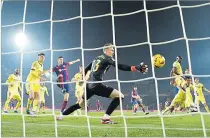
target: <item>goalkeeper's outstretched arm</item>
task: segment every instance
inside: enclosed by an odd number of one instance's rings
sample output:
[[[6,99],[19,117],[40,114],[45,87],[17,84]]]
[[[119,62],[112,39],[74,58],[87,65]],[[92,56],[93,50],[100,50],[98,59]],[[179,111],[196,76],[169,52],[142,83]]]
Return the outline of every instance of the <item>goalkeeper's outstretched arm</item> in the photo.
[[[148,66],[146,65],[142,62],[140,65],[135,66],[131,66],[124,64],[122,64],[118,63],[118,69],[122,70],[123,71],[129,71],[138,72],[136,71],[140,72],[145,73],[148,71]],[[111,57],[108,61],[108,65],[109,64],[115,67],[116,64],[114,59],[112,58]]]
[[[144,73],[148,72],[148,66],[142,62],[140,65],[135,66],[131,66],[124,64],[122,64],[118,63],[118,69],[122,70],[123,71],[129,71],[138,72],[136,71]],[[116,64],[114,59],[111,58],[107,60],[107,63],[115,67]],[[92,61],[85,69],[85,73],[86,75],[88,71],[91,70],[92,65]]]

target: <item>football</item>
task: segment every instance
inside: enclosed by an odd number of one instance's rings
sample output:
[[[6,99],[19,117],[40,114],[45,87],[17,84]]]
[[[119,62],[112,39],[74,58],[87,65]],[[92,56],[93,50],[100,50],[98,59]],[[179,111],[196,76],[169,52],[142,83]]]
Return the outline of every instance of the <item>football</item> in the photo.
[[[158,68],[162,68],[165,64],[165,59],[162,55],[158,54],[156,54],[155,56],[154,54],[152,61],[153,59],[153,63],[154,67]]]

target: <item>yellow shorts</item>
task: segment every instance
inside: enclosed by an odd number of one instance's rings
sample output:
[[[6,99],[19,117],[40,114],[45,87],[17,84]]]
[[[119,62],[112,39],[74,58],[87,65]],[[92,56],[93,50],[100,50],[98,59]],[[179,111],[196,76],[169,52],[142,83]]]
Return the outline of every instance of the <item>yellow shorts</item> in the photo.
[[[203,96],[196,96],[195,101],[196,99],[199,106],[200,102],[203,104],[207,103],[206,102],[205,97]]]
[[[183,108],[185,107],[185,102],[186,94],[181,90],[180,89],[174,98],[171,104],[171,106],[176,106],[177,104],[181,105],[179,106]]]
[[[20,101],[21,99],[21,97],[19,93],[17,92],[13,93],[12,92],[9,98],[10,99],[12,99]]]
[[[186,96],[185,103],[185,107],[190,107],[193,102],[193,99],[189,86],[186,90]]]
[[[75,97],[79,98],[83,96],[84,90],[83,88],[78,88],[80,89],[76,89],[75,93]]]
[[[39,83],[32,83],[28,82],[28,84],[27,82],[25,86],[26,88],[26,93],[29,94],[30,90],[34,92],[39,92],[40,91],[40,87],[41,87]]]

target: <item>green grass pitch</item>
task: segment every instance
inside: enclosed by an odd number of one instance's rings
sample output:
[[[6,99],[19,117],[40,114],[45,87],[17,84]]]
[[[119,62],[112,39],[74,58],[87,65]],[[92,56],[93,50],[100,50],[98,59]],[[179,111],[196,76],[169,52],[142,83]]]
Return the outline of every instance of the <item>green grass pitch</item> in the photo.
[[[85,116],[79,116],[68,116],[63,119],[65,120],[55,122],[53,114],[48,116],[25,116],[25,131],[26,137],[55,137],[55,123],[57,123],[57,133],[59,137],[89,137],[88,122]],[[166,137],[204,137],[200,113],[195,115],[179,116],[163,117],[164,122]],[[142,113],[138,113],[135,118],[131,118],[133,116],[131,111],[124,111],[125,116],[126,116],[125,120],[127,125],[127,131],[128,137],[163,137],[163,133],[161,121],[161,118],[155,116],[153,117],[150,115],[154,115],[158,113],[152,113],[148,116],[143,115]],[[120,116],[120,112],[113,112],[113,116],[112,121],[118,122],[118,124],[100,124],[100,118],[103,114],[103,112],[90,112],[87,114],[91,117],[89,118],[92,137],[125,137],[125,131],[124,118]],[[2,137],[23,137],[23,120],[22,116],[2,114]],[[207,115],[203,115],[206,131],[207,136],[210,137],[210,114],[205,114]],[[46,113],[50,115],[50,112]]]

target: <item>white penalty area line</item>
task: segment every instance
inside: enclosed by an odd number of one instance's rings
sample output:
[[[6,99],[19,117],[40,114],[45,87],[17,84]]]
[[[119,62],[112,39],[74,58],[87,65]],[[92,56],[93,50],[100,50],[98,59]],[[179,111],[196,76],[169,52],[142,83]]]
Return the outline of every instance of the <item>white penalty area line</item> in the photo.
[[[140,126],[135,126],[129,127],[129,126],[126,128],[130,129],[134,128],[143,129],[151,129],[162,130],[162,127],[160,127],[149,125],[151,126],[144,126],[146,127],[142,126],[144,127]],[[119,126],[115,126],[115,124],[112,125],[114,126],[110,125],[91,125],[91,128],[116,128],[114,129],[119,128],[124,128],[126,127]],[[181,130],[186,131],[184,130],[191,131],[200,131],[204,129],[202,128],[166,128],[164,129],[171,130]],[[87,128],[88,126],[72,125],[66,125],[62,124],[61,126],[58,122],[58,128],[59,126],[62,127],[66,127],[81,128]],[[47,126],[55,126],[54,124],[46,123],[46,124],[30,123],[26,123],[26,127],[28,125],[32,125]],[[2,126],[4,124],[14,124],[14,122],[2,122]],[[210,127],[209,129],[206,129],[206,131],[210,131]],[[143,125],[145,124],[140,124]]]

